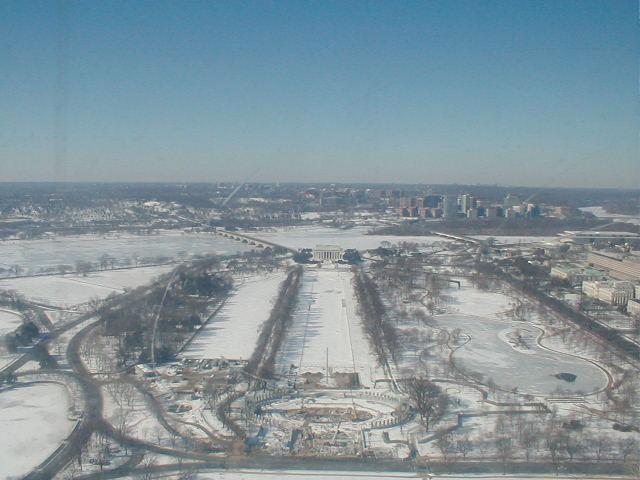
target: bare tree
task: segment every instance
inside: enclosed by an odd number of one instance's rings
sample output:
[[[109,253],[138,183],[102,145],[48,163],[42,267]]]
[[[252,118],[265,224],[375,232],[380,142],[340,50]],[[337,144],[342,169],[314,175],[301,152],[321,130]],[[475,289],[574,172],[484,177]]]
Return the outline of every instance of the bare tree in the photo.
[[[437,385],[425,378],[415,378],[405,382],[405,388],[407,393],[414,404],[427,430],[429,430],[430,424],[438,421],[445,414],[448,401],[448,397]]]
[[[130,434],[132,428],[132,424],[131,420],[132,416],[132,412],[130,406],[121,406],[117,410],[113,423],[121,439],[125,449],[125,454],[128,454],[127,443],[124,439]]]
[[[458,439],[456,443],[456,448],[459,453],[463,455],[463,459],[466,459],[467,454],[468,454],[474,450],[474,444],[470,438],[468,433],[465,433],[462,438]]]
[[[76,272],[84,276],[85,276],[90,272],[92,268],[92,264],[91,263],[86,261],[78,260],[75,265]]]
[[[442,459],[451,474],[451,468],[453,464],[456,460],[456,453],[457,453],[455,445],[453,441],[452,434],[449,432],[442,432],[439,437],[436,441],[436,446],[442,455]]]
[[[617,444],[618,450],[624,462],[626,462],[629,456],[635,454],[636,457],[640,456],[640,452],[638,442],[633,437],[624,438],[618,439]]]
[[[538,446],[540,441],[541,435],[540,429],[532,422],[527,422],[526,427],[522,431],[520,437],[520,442],[523,448],[524,448],[526,460],[529,461],[531,457],[532,452],[536,450]]]
[[[570,460],[572,461],[575,455],[580,453],[584,449],[584,445],[579,439],[572,435],[568,435],[564,440],[563,447],[564,451],[568,454]]]
[[[153,472],[153,468],[157,464],[157,460],[155,456],[149,454],[145,454],[142,459],[140,463],[140,471],[138,475],[141,480],[150,480],[154,478]]]
[[[95,464],[98,465],[101,471],[103,470],[104,466],[111,464],[111,448],[109,438],[99,432],[97,435],[97,447],[96,451]]]
[[[599,435],[587,442],[587,444],[591,446],[591,451],[594,453],[597,460],[601,460],[609,455],[611,451],[612,446],[612,442],[610,437],[606,435]]]
[[[512,439],[508,436],[498,436],[495,440],[495,444],[497,455],[503,465],[503,474],[506,474],[508,460],[511,458],[513,451],[513,444]]]
[[[544,445],[549,455],[551,461],[554,466],[557,466],[560,454],[561,448],[563,447],[564,441],[563,435],[554,428],[550,428],[545,432],[544,439]]]

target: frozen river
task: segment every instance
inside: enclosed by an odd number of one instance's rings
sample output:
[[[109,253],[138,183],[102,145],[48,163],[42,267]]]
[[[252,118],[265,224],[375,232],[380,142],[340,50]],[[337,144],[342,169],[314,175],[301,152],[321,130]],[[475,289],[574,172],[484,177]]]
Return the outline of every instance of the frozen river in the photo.
[[[370,227],[356,227],[349,229],[341,229],[315,225],[313,226],[298,226],[268,231],[248,232],[249,235],[279,244],[294,249],[313,248],[318,244],[333,244],[338,245],[345,249],[351,248],[361,250],[374,249],[380,247],[383,242],[394,244],[402,242],[408,242],[430,244],[437,242],[448,242],[445,238],[434,236],[402,236],[380,235],[366,235]]]
[[[226,255],[251,250],[247,245],[209,233],[185,233],[177,231],[162,231],[158,234],[138,236],[129,234],[100,236],[92,235],[61,237],[50,239],[0,241],[0,266],[5,269],[18,264],[22,269],[22,273],[36,273],[40,268],[55,267],[59,265],[74,265],[76,261],[98,262],[102,254],[108,254],[120,261],[127,258],[135,263],[136,259],[152,259],[158,257],[174,258],[200,254],[211,254]]]
[[[603,206],[593,206],[591,207],[581,207],[578,209],[584,212],[590,213],[599,218],[605,219],[609,219],[613,221],[630,223],[640,225],[640,217],[637,215],[630,215],[610,213],[605,210]]]

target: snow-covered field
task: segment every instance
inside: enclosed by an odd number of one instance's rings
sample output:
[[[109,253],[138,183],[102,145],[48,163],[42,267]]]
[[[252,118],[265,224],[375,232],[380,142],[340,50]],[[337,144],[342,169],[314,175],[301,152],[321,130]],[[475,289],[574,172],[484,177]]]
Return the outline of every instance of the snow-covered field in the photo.
[[[358,471],[336,471],[274,470],[227,470],[223,471],[200,473],[198,475],[198,480],[280,480],[284,478],[292,480],[334,480],[346,478],[353,478],[359,480],[398,479],[416,479],[425,478],[420,475],[415,473],[401,472],[375,472],[377,473]],[[495,477],[493,478],[483,477],[483,480],[496,480],[503,477]],[[520,480],[529,480],[524,478],[520,477]]]
[[[4,335],[14,330],[21,325],[22,321],[22,317],[19,313],[4,309],[0,309],[0,336]]]
[[[314,267],[306,268],[304,272],[303,281],[293,321],[277,360],[276,372],[285,372],[291,364],[299,367],[299,373],[309,372],[326,374],[327,349],[330,372],[359,372],[361,384],[371,385],[372,379],[383,378],[381,370],[377,365],[375,356],[371,353],[360,318],[356,310],[357,301],[354,295],[352,284],[352,274],[349,269],[342,267],[326,266],[320,269]]]
[[[318,244],[333,244],[338,245],[345,249],[352,248],[360,250],[374,249],[379,247],[384,242],[395,244],[402,242],[411,242],[428,244],[447,240],[436,236],[403,236],[381,235],[367,235],[368,227],[356,227],[344,230],[335,228],[320,226],[298,226],[255,232],[248,232],[249,235],[279,244],[293,249],[306,248],[313,248]]]
[[[3,369],[21,356],[21,354],[15,353],[16,354],[7,353],[6,348],[2,345],[0,348],[0,369]],[[4,339],[0,338],[0,342]]]
[[[99,286],[116,290],[131,289],[148,283],[157,277],[172,270],[176,266],[172,265],[155,266],[113,270],[108,270],[90,273],[86,276],[78,275],[65,275],[65,278],[75,282]]]
[[[182,356],[186,358],[203,359],[223,358],[232,359],[249,359],[254,349],[262,323],[268,319],[280,284],[285,279],[285,271],[280,271],[271,275],[251,277],[241,284],[221,309],[197,335],[184,351]]]
[[[66,437],[76,423],[67,419],[68,400],[65,388],[55,384],[39,384],[0,391],[0,478],[19,478],[46,459]]]
[[[91,273],[86,276],[72,275],[25,277],[0,280],[0,289],[15,290],[30,300],[60,307],[67,307],[84,303],[96,297],[103,298],[112,293],[123,293],[125,288],[132,288],[148,283],[154,278],[170,270],[173,266],[152,266],[128,269],[110,270]]]
[[[504,312],[510,308],[513,302],[511,298],[501,293],[484,291],[474,288],[466,279],[458,279],[462,283],[460,288],[453,287],[445,291],[449,301],[447,311],[451,313],[458,313],[468,315],[476,315],[481,316],[494,317]]]
[[[185,233],[178,231],[161,231],[157,234],[138,236],[129,234],[89,235],[62,237],[51,239],[25,240],[12,240],[0,241],[0,267],[9,268],[18,264],[22,269],[22,273],[36,273],[42,268],[54,268],[60,265],[74,265],[76,261],[98,262],[102,254],[109,254],[119,261],[130,259],[134,264],[138,260],[160,257],[174,258],[200,254],[216,254],[223,255],[246,251],[250,249],[247,245],[209,233]]]
[[[130,384],[119,384],[115,383],[106,385],[101,388],[104,404],[104,415],[110,422],[133,437],[161,444],[167,440],[169,436],[156,417],[151,411],[143,395]]]

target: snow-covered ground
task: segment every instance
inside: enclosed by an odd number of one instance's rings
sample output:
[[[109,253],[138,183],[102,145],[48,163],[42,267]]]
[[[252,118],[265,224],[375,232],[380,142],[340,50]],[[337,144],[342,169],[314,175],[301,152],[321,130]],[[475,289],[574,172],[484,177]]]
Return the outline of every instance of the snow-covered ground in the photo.
[[[132,288],[148,283],[154,278],[170,270],[172,266],[165,265],[125,269],[109,270],[91,273],[86,276],[74,275],[46,276],[28,277],[5,279],[0,280],[0,289],[15,290],[30,300],[60,307],[67,307],[84,303],[94,298],[103,298],[112,293],[123,293],[125,288]]]
[[[90,273],[86,276],[76,275],[65,275],[65,278],[77,282],[110,288],[114,290],[131,289],[147,283],[159,276],[172,270],[176,266],[172,265],[155,266],[113,270],[108,270]]]
[[[19,478],[46,459],[68,435],[76,423],[67,419],[68,400],[65,387],[55,384],[40,384],[14,388],[0,392],[0,452],[0,478]]]
[[[212,254],[227,255],[250,250],[250,246],[210,233],[186,233],[178,231],[161,231],[157,234],[137,236],[129,234],[89,235],[61,237],[50,239],[26,240],[12,240],[0,241],[0,267],[9,268],[19,264],[23,274],[36,273],[42,268],[54,268],[60,265],[74,265],[76,261],[98,262],[102,254],[108,254],[116,258],[117,263],[128,258],[134,263],[139,260],[160,257],[179,258],[197,254]]]
[[[563,390],[569,394],[593,392],[607,385],[607,377],[598,367],[581,359],[553,352],[540,347],[535,340],[542,331],[523,322],[515,322],[504,318],[499,314],[506,311],[511,306],[511,299],[502,293],[483,291],[474,288],[462,279],[462,289],[452,288],[445,293],[453,299],[447,308],[450,313],[434,317],[438,326],[449,331],[460,329],[468,342],[454,353],[453,358],[457,365],[484,376],[484,382],[491,378],[498,386],[509,389],[517,388],[519,392],[540,395],[549,395],[558,390]],[[520,332],[529,348],[515,347],[510,340],[516,330]],[[572,373],[578,376],[574,382],[568,382],[553,376],[560,373]]]
[[[346,471],[278,470],[226,470],[222,471],[198,473],[198,480],[280,480],[284,478],[292,480],[334,480],[346,478],[353,478],[359,480],[398,479],[419,479],[424,477],[419,474],[406,472],[380,472]],[[497,477],[493,478],[483,477],[483,480],[496,480],[503,477]],[[529,480],[524,477],[519,480]],[[166,478],[179,478],[177,476]]]
[[[360,318],[357,312],[357,301],[353,292],[351,271],[344,267],[326,266],[320,269],[314,267],[306,268],[304,272],[303,281],[293,321],[277,360],[276,371],[282,373],[292,365],[299,367],[299,374],[307,372],[326,374],[327,351],[330,371],[347,373],[356,371],[360,376],[360,382],[364,385],[371,386],[372,379],[383,378],[383,374],[377,363],[376,358],[370,350]]]
[[[19,313],[4,309],[0,309],[0,337],[14,330],[22,324],[22,317]]]
[[[232,359],[249,359],[255,347],[262,323],[268,319],[280,284],[285,279],[285,271],[280,271],[266,276],[257,276],[251,277],[241,284],[221,309],[197,335],[184,351],[182,356],[186,358],[203,359],[223,358]]]
[[[2,369],[9,365],[16,360],[22,355],[18,353],[13,354],[7,352],[5,346],[0,346],[0,369]],[[2,340],[0,337],[0,343]]]
[[[349,229],[340,229],[315,225],[313,226],[300,226],[267,230],[256,232],[248,232],[249,235],[279,244],[293,249],[308,248],[314,248],[319,244],[333,244],[338,245],[345,249],[351,248],[361,250],[374,249],[379,247],[384,242],[395,244],[402,242],[408,242],[430,244],[430,243],[446,241],[445,239],[435,236],[403,236],[381,235],[366,235],[370,227],[356,227]]]
[[[501,293],[480,290],[474,287],[465,279],[458,279],[461,283],[460,288],[452,287],[444,292],[448,299],[447,311],[451,313],[458,313],[468,315],[475,315],[493,317],[506,311],[511,307],[513,300],[509,297]]]
[[[6,309],[0,309],[0,369],[2,369],[18,358],[19,358],[20,354],[10,353],[7,350],[4,336],[13,331],[21,325],[22,321],[22,317],[19,313]]]
[[[426,478],[456,480],[464,479],[499,480],[509,479],[526,480],[558,480],[579,478],[583,480],[602,480],[606,478],[621,478],[623,477],[583,476],[577,477],[573,475],[568,476],[534,475],[529,476],[520,474],[516,476],[506,475],[467,474],[457,475],[433,475],[427,476],[423,473],[386,471],[382,472],[352,471],[332,471],[278,470],[226,470],[224,471],[198,473],[198,480],[279,480],[284,478],[292,480],[332,480],[350,478],[361,480],[394,479],[422,479]],[[179,478],[175,476],[166,478]]]
[[[136,438],[153,442],[159,445],[165,444],[170,436],[150,409],[142,394],[130,384],[122,383],[105,384],[101,389],[104,402],[104,415],[116,428]]]

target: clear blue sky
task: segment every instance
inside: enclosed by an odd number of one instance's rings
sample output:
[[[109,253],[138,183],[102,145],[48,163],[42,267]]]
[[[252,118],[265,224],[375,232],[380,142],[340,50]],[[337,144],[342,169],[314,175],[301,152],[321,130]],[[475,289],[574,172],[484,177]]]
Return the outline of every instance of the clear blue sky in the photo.
[[[338,181],[637,187],[639,183],[638,120],[638,1],[406,1],[334,2],[52,1],[0,0],[0,180],[149,181]]]

